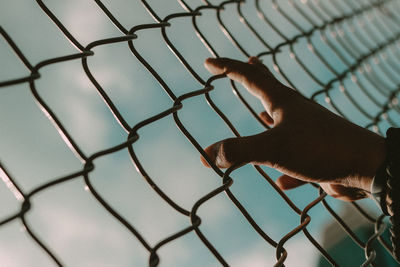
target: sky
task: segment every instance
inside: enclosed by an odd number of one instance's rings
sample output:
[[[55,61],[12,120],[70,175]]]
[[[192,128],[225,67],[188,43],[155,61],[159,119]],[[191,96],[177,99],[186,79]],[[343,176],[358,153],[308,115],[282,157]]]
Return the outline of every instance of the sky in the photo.
[[[149,254],[136,238],[99,204],[79,177],[43,191],[32,198],[32,208],[26,215],[27,222],[33,230],[66,266],[146,266]],[[82,169],[82,163],[68,147],[49,119],[37,104],[27,83],[0,88],[0,162],[26,193],[42,184]],[[34,82],[39,93],[87,156],[126,141],[127,134],[117,122],[84,72],[80,58],[47,66],[40,69],[41,78]],[[178,129],[171,115],[139,129],[139,140],[133,144],[135,153],[148,174],[164,192],[188,211],[200,198],[221,185],[222,180],[214,171],[201,165],[199,153]],[[95,169],[89,176],[93,185],[102,197],[143,235],[152,246],[190,224],[190,219],[178,213],[156,194],[133,165],[127,149],[94,160]],[[89,69],[131,127],[171,107],[173,102],[154,78],[130,51],[126,41],[93,48],[94,55],[87,58]],[[271,266],[275,261],[275,250],[256,233],[225,194],[220,194],[200,206],[198,213],[202,220],[200,228],[204,234],[232,266]],[[33,66],[47,59],[79,52],[45,14],[36,1],[20,0],[2,0],[0,7],[0,25],[11,37]],[[264,231],[277,241],[299,224],[300,219],[267,182],[249,165],[232,172],[233,183],[231,190]],[[83,46],[100,39],[123,36],[94,1],[84,0],[56,1],[43,2]],[[163,41],[160,28],[138,31],[134,46],[177,96],[204,88],[186,70]],[[6,266],[55,266],[49,257],[30,238],[19,220],[0,226],[0,262]],[[177,113],[185,127],[203,148],[217,141],[234,136],[201,95],[183,101],[183,108]],[[159,249],[160,266],[220,266],[217,261],[192,231]],[[212,56],[196,35],[190,16],[170,20],[171,26],[166,29],[167,36],[202,79],[206,80],[211,76],[203,66],[204,59]],[[233,123],[241,135],[255,134],[264,130],[233,93],[228,79],[213,81],[215,88],[210,94],[214,102]],[[204,10],[197,20],[198,25],[220,56],[246,60],[246,56],[232,44],[220,27],[214,10]],[[304,72],[291,53],[287,45],[276,55],[279,67],[300,92],[309,97],[322,87]],[[239,20],[236,4],[231,4],[221,12],[221,18],[250,56],[269,50]],[[125,28],[155,22],[139,1],[110,0],[102,2]],[[289,240],[284,246],[288,252],[287,266],[315,266],[320,255],[301,232]],[[332,110],[329,101],[333,101],[350,120],[362,126],[367,126],[369,119],[355,108],[338,84],[334,82],[330,100],[321,95],[315,100]],[[30,75],[4,39],[0,37],[0,82]],[[294,46],[294,52],[324,84],[334,77],[334,73],[325,67],[310,50],[303,37]],[[352,81],[350,76],[343,80],[346,91],[373,115],[380,110],[356,87],[355,80],[364,81],[369,92],[381,103],[386,100],[359,72]],[[253,0],[243,4],[243,13],[271,47],[284,41],[273,29],[257,17]],[[261,7],[270,20],[289,38],[300,32],[277,12],[270,1],[261,1]],[[0,218],[4,218],[18,211],[21,203],[4,183],[0,183]],[[322,240],[324,226],[333,220],[320,204],[310,211],[312,220],[308,228],[317,240]],[[301,210],[319,195],[317,190],[307,185],[286,193]],[[156,1],[147,1],[162,19],[172,13],[186,12],[176,0]],[[320,49],[338,73],[347,67],[322,41],[318,33],[310,37],[316,48]],[[358,52],[367,51],[351,33],[351,26],[346,24],[331,30],[330,39],[340,32],[357,44]],[[305,30],[312,26],[285,1],[280,7]],[[389,87],[396,83],[380,72],[378,64],[372,62],[362,67],[377,73]],[[262,112],[262,105],[240,86],[240,91],[257,112]],[[321,22],[307,8],[307,1],[296,1],[314,21]],[[328,197],[328,202],[339,212],[344,204]],[[263,56],[263,61],[273,71],[274,65],[271,56]],[[274,180],[280,175],[277,171],[262,167]],[[193,8],[203,4],[201,0],[189,0],[188,4]],[[390,118],[400,124],[398,113],[390,114]],[[385,121],[378,125],[383,133],[388,125]],[[373,210],[377,210],[370,202],[362,202]],[[274,71],[278,78],[286,83],[280,74]],[[211,1],[216,5],[223,1]]]

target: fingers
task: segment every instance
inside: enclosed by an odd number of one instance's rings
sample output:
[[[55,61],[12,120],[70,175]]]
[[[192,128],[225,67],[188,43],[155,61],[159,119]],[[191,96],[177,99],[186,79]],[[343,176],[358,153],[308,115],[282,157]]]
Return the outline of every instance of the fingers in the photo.
[[[263,72],[267,75],[273,76],[273,75],[269,70],[262,62],[259,58],[255,57],[250,57],[248,63],[254,66],[256,66],[259,70]]]
[[[251,86],[256,78],[255,71],[258,71],[254,67],[249,64],[240,61],[227,58],[217,58],[219,59],[212,58],[208,58],[205,62],[205,66],[208,71],[213,74],[216,75],[225,73],[228,77],[242,84],[247,87]]]
[[[280,189],[285,190],[289,190],[298,187],[307,183],[307,182],[297,179],[287,175],[281,175],[276,181],[276,183]]]
[[[248,63],[227,58],[208,58],[205,62],[205,67],[214,75],[225,73],[229,78],[240,83],[251,93],[260,99],[268,113],[272,114],[273,108],[283,100],[282,91],[286,91],[290,90],[282,84],[269,72],[268,68],[261,63],[256,57],[250,58]]]
[[[347,201],[349,202],[365,198],[367,197],[367,194],[362,190],[357,188],[349,187],[337,184],[325,183],[320,183],[321,187],[323,188],[325,192],[335,198],[339,199],[343,201]]]
[[[206,148],[205,151],[211,161],[216,164],[217,167],[222,168],[228,168],[233,165],[251,163],[261,163],[266,165],[270,165],[268,162],[268,156],[274,152],[268,149],[268,145],[270,142],[272,129],[260,134],[246,137],[232,138],[218,142]],[[201,157],[201,162],[207,167],[211,167],[205,158]]]
[[[249,61],[249,64],[259,65],[264,66],[262,63],[262,62],[258,57],[252,56],[251,58],[250,56],[248,63]]]
[[[270,126],[273,126],[274,125],[274,121],[273,118],[266,112],[264,111],[260,113],[259,116],[263,122]]]
[[[320,183],[320,185],[327,194],[335,198],[340,200],[349,202],[359,200],[367,197],[367,195],[364,191],[357,188],[349,187],[337,184],[327,183]],[[307,183],[307,182],[297,179],[287,175],[281,175],[276,181],[276,183],[280,189],[285,190],[289,190],[298,187]]]

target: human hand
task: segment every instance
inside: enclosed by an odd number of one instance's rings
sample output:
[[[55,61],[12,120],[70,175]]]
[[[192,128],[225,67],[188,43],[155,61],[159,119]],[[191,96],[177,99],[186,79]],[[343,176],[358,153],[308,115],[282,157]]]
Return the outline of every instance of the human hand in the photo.
[[[250,163],[269,166],[283,173],[276,182],[281,189],[285,190],[297,187],[308,182],[318,183],[328,194],[336,198],[347,201],[352,201],[369,196],[372,179],[385,158],[386,152],[384,142],[384,138],[352,123],[333,113],[282,84],[270,72],[256,57],[251,57],[248,63],[226,58],[207,59],[204,66],[214,75],[225,73],[229,78],[242,84],[247,90],[261,101],[265,109],[260,115],[264,122],[274,127],[257,135],[235,138],[230,138],[216,143],[204,149],[210,160],[220,168],[227,168],[233,165]],[[207,160],[201,157],[203,164],[209,167]]]

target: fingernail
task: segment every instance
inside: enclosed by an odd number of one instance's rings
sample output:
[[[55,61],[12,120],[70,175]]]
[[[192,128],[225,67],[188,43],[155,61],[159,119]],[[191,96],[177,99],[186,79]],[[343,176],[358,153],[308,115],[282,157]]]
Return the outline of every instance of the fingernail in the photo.
[[[204,166],[210,168],[211,167],[203,156],[201,154],[200,159],[201,161]]]

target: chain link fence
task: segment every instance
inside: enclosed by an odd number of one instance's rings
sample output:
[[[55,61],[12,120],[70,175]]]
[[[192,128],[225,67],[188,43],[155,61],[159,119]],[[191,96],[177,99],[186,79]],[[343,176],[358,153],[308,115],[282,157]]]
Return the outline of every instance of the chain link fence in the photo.
[[[63,259],[58,256],[58,252],[46,243],[46,238],[35,233],[35,229],[26,220],[35,207],[31,201],[42,192],[76,179],[83,179],[86,188],[104,209],[124,226],[141,244],[148,252],[148,266],[156,266],[163,262],[158,252],[164,246],[194,232],[220,265],[228,266],[229,262],[202,230],[202,219],[198,212],[200,207],[218,195],[225,194],[232,202],[259,236],[275,250],[277,266],[283,266],[290,252],[285,249],[285,244],[292,238],[302,233],[332,267],[340,265],[310,233],[308,227],[313,217],[308,212],[320,203],[347,234],[365,253],[365,260],[361,266],[374,266],[377,253],[373,244],[379,243],[391,254],[392,246],[384,236],[386,225],[383,215],[376,217],[356,202],[351,204],[358,212],[358,216],[365,218],[374,229],[374,233],[366,240],[362,240],[326,200],[326,193],[313,184],[319,196],[303,208],[299,208],[285,193],[281,191],[263,168],[254,166],[259,178],[265,180],[265,186],[274,189],[298,217],[300,223],[289,232],[278,239],[271,238],[270,229],[263,228],[230,189],[234,181],[230,176],[236,172],[234,167],[223,172],[214,165],[210,166],[221,179],[221,185],[199,199],[188,209],[179,204],[153,179],[135,151],[135,144],[141,138],[138,131],[166,117],[171,117],[179,129],[201,156],[207,157],[202,146],[180,118],[180,114],[187,106],[188,99],[204,96],[208,104],[235,136],[241,135],[228,115],[224,113],[213,100],[211,92],[218,89],[218,80],[227,78],[222,74],[203,79],[191,62],[174,43],[168,31],[178,23],[189,23],[198,39],[193,41],[182,34],[179,38],[184,38],[189,46],[195,41],[200,41],[213,57],[230,56],[208,38],[207,32],[198,24],[204,14],[212,14],[219,29],[239,55],[245,58],[256,56],[273,68],[280,79],[309,98],[322,104],[344,117],[380,134],[389,126],[399,127],[399,108],[397,95],[399,91],[400,54],[399,2],[392,0],[370,1],[349,1],[341,0],[323,1],[291,0],[285,1],[267,0],[191,1],[177,0],[182,9],[180,13],[172,13],[165,16],[160,12],[156,1],[140,1],[144,8],[153,19],[154,23],[125,26],[103,0],[94,0],[96,5],[119,31],[120,36],[90,41],[86,46],[74,36],[48,5],[47,1],[37,0],[36,5],[74,47],[76,52],[46,59],[33,64],[14,41],[13,32],[0,26],[0,33],[2,37],[28,71],[28,75],[0,81],[0,94],[19,84],[29,85],[30,92],[45,117],[49,119],[67,146],[81,162],[82,168],[75,172],[52,179],[28,191],[19,186],[19,178],[5,163],[0,163],[0,174],[5,184],[21,204],[17,212],[1,219],[0,227],[19,220],[24,226],[32,241],[58,266],[64,266]],[[118,123],[125,133],[126,141],[90,154],[86,153],[48,102],[42,97],[38,84],[43,77],[42,69],[48,66],[70,62],[80,60],[83,71]],[[178,213],[186,217],[190,225],[154,244],[150,244],[138,228],[117,211],[95,187],[90,176],[96,167],[96,160],[122,150],[128,151],[133,164],[154,192]],[[119,43],[126,45],[131,53],[152,76],[170,99],[170,107],[133,125],[128,121],[107,91],[95,77],[87,61],[96,56],[96,48]],[[197,83],[201,85],[200,89],[180,94],[165,81],[163,75],[135,44],[146,31],[158,31],[165,44]],[[256,111],[235,82],[230,81],[232,92],[262,127],[269,128],[259,117]],[[225,16],[229,16],[240,22],[253,42],[264,49],[255,53],[237,33],[237,29],[228,23]],[[306,90],[297,79],[298,71],[288,67],[287,62],[298,67],[316,87],[311,90]],[[303,57],[301,53],[303,45],[315,57],[311,60]],[[275,36],[274,42],[259,29],[265,29]],[[358,112],[363,119],[355,121],[352,112]],[[283,54],[291,59],[285,63],[280,62]],[[364,105],[367,100],[374,108]],[[5,122],[1,127],[7,127]]]

